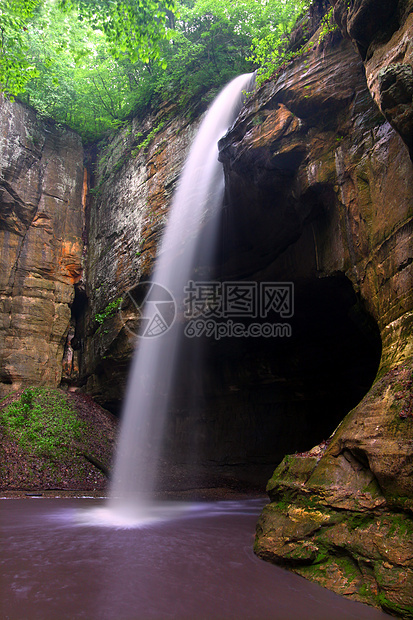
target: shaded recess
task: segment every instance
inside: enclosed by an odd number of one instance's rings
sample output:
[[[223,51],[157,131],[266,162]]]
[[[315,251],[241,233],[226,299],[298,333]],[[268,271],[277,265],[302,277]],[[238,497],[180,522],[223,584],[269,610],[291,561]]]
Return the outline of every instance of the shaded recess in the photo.
[[[176,374],[176,393],[167,433],[168,458],[178,463],[187,463],[195,452],[205,466],[217,467],[235,478],[256,483],[263,488],[274,468],[286,454],[307,451],[329,437],[350,410],[357,405],[370,388],[377,373],[381,354],[381,341],[378,327],[367,311],[346,275],[340,272],[323,275],[320,264],[327,249],[315,240],[331,237],[337,224],[337,213],[331,187],[321,186],[301,197],[300,204],[285,203],[282,207],[284,229],[280,226],[273,234],[278,243],[271,244],[271,232],[274,228],[274,212],[261,215],[270,208],[265,198],[259,204],[250,197],[249,209],[245,203],[237,205],[237,226],[231,225],[235,212],[231,206],[224,212],[217,255],[216,280],[246,282],[294,282],[295,309],[293,317],[284,320],[275,314],[267,318],[242,320],[247,329],[249,322],[290,324],[291,337],[194,338],[185,340]]]
[[[81,371],[82,356],[84,349],[85,335],[85,317],[88,305],[88,299],[85,288],[83,283],[76,283],[74,286],[74,297],[70,307],[71,311],[70,323],[66,339],[62,365],[62,369],[61,386],[66,388],[80,385],[81,381],[80,377]]]
[[[218,341],[202,339],[201,346],[204,359],[203,370],[198,364],[201,353],[196,349],[200,343],[190,340],[186,342],[176,380],[177,392],[168,432],[171,454],[175,462],[186,461],[193,453],[194,445],[204,464],[222,466],[234,475],[264,484],[274,468],[287,453],[302,452],[327,439],[345,416],[367,393],[375,377],[380,360],[381,342],[377,327],[358,300],[348,279],[340,274],[330,278],[295,282],[296,312],[291,321],[292,336],[285,338],[224,338]]]
[[[76,284],[74,288],[75,292],[74,299],[71,308],[71,317],[76,326],[76,330],[72,344],[73,349],[76,350],[83,347],[82,336],[85,330],[84,325],[85,319],[85,315],[88,305],[88,299],[84,284]]]

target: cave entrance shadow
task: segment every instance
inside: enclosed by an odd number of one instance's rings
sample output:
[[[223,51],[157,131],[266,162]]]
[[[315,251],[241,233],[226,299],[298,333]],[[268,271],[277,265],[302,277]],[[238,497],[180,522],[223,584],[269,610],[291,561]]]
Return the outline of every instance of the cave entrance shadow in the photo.
[[[348,412],[356,406],[369,391],[379,368],[382,347],[379,329],[350,280],[337,266],[344,264],[341,245],[342,223],[334,188],[328,185],[320,185],[298,198],[292,198],[291,184],[284,183],[282,192],[277,194],[272,186],[257,194],[257,188],[246,182],[232,183],[227,205],[222,212],[214,270],[218,281],[254,281],[259,289],[261,282],[292,282],[294,286],[294,312],[292,318],[274,318],[291,326],[291,337],[236,337],[184,339],[180,361],[176,369],[176,391],[166,434],[167,462],[191,463],[189,455],[204,467],[204,475],[210,476],[212,485],[225,474],[234,486],[252,484],[264,490],[267,481],[286,454],[305,452],[329,438]],[[275,193],[277,197],[277,212],[273,206]]]
[[[168,422],[169,453],[176,462],[185,460],[185,456],[196,452],[196,458],[204,467],[204,476],[213,478],[218,472],[236,485],[255,485],[263,490],[274,469],[286,454],[307,451],[329,437],[348,412],[357,405],[370,388],[378,370],[381,353],[381,341],[378,326],[364,308],[349,279],[343,273],[323,278],[309,277],[295,280],[295,315],[288,320],[292,331],[291,337],[199,339],[187,339],[176,379],[177,389],[173,414]],[[202,373],[197,363],[201,346],[204,361]]]

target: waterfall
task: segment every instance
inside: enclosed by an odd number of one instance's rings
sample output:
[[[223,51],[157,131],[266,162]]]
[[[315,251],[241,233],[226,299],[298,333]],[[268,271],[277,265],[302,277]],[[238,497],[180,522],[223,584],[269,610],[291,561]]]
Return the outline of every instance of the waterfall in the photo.
[[[222,165],[218,160],[218,141],[227,131],[238,115],[243,101],[243,91],[248,89],[253,79],[252,74],[245,74],[236,78],[221,91],[207,112],[192,146],[172,202],[171,210],[152,278],[153,286],[146,297],[146,302],[163,302],[159,292],[164,288],[173,296],[178,308],[182,308],[185,288],[200,255],[204,258],[213,253],[215,245],[211,228],[203,226],[205,219],[217,214],[222,206],[224,194],[224,177]],[[156,479],[157,465],[162,447],[164,426],[169,404],[174,375],[174,370],[181,339],[185,338],[182,324],[177,319],[168,332],[157,337],[141,337],[133,360],[122,417],[120,434],[110,491],[109,507],[112,512],[129,513],[144,518],[153,507],[153,492]],[[211,232],[206,235],[205,228]]]

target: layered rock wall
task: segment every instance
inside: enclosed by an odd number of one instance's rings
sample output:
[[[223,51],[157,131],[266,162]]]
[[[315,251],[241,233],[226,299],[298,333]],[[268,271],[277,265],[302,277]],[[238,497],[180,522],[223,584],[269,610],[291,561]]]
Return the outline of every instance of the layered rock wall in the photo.
[[[1,256],[0,283],[0,380],[3,394],[24,385],[59,385],[62,374],[62,360],[71,317],[71,307],[74,297],[75,284],[80,280],[82,272],[83,229],[84,223],[82,203],[84,188],[83,150],[79,136],[71,131],[38,120],[34,112],[16,102],[12,102],[0,97],[0,249]]]
[[[413,109],[412,105],[413,89],[413,46],[411,34],[413,26],[412,0],[406,0],[395,2],[388,0],[380,2],[363,0],[347,3],[342,0],[335,0],[334,5],[334,14],[343,34],[354,42],[365,64],[367,83],[375,101],[386,117],[408,146],[411,156],[413,152]]]
[[[82,350],[81,376],[88,392],[112,410],[117,410],[123,397],[128,369],[136,342],[134,325],[125,328],[125,321],[136,319],[137,312],[127,295],[128,291],[150,277],[157,248],[165,223],[173,191],[198,125],[199,120],[192,120],[181,115],[175,116],[167,109],[162,109],[156,116],[148,115],[143,122],[135,119],[105,144],[100,144],[90,182],[92,188],[88,210],[88,248],[86,277],[87,311],[82,318],[84,339],[75,342],[75,347]],[[123,298],[123,313],[116,311]],[[114,311],[110,310],[110,303],[114,304]]]
[[[373,318],[381,333],[382,349],[380,368],[373,386],[328,440],[307,452],[286,457],[267,486],[271,502],[264,511],[257,528],[256,552],[262,557],[285,566],[340,593],[378,606],[404,617],[412,617],[413,577],[411,558],[413,495],[412,475],[413,443],[412,381],[413,377],[413,278],[412,255],[413,177],[409,122],[412,106],[408,76],[411,71],[411,4],[373,1],[336,2],[335,11],[346,39],[335,32],[322,42],[316,34],[312,46],[272,81],[264,85],[250,101],[230,134],[221,142],[221,157],[225,166],[232,208],[237,211],[239,236],[225,259],[228,274],[251,274],[260,279],[292,279],[295,283],[308,312],[311,298],[320,288],[315,284],[342,275],[351,285],[362,307]],[[316,346],[314,355],[324,356],[329,349]],[[255,248],[247,230],[261,241]],[[352,311],[352,320],[359,321],[361,314]],[[301,310],[297,299],[296,314]]]

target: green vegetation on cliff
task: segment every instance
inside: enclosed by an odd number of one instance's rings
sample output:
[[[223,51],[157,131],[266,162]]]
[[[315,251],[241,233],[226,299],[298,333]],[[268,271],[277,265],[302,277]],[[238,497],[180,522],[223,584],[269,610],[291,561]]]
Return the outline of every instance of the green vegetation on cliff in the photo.
[[[240,0],[234,3],[226,0],[164,0],[160,3],[151,0],[72,0],[5,0],[0,11],[0,82],[6,94],[17,95],[41,114],[73,128],[86,140],[93,140],[109,129],[117,127],[132,114],[144,114],[149,108],[156,109],[165,101],[173,101],[183,107],[193,100],[200,102],[237,74],[253,70],[261,65],[264,78],[273,71],[275,62],[283,56],[290,32],[297,18],[308,6],[307,1],[277,0]]]
[[[3,0],[0,9],[0,82],[5,93],[16,94],[24,90],[25,84],[32,78],[38,75],[37,69],[27,54],[28,48],[27,40],[28,24],[34,17],[34,13],[41,0]]]
[[[94,490],[105,488],[115,443],[117,421],[112,415],[98,406],[90,397],[48,387],[32,387],[9,395],[0,404],[0,488],[7,490],[51,489]]]
[[[57,456],[70,449],[73,441],[80,438],[83,430],[82,425],[75,412],[66,399],[63,393],[51,388],[40,387],[25,390],[19,399],[8,405],[0,414],[0,423],[7,435],[16,440],[24,451],[41,455]]]

